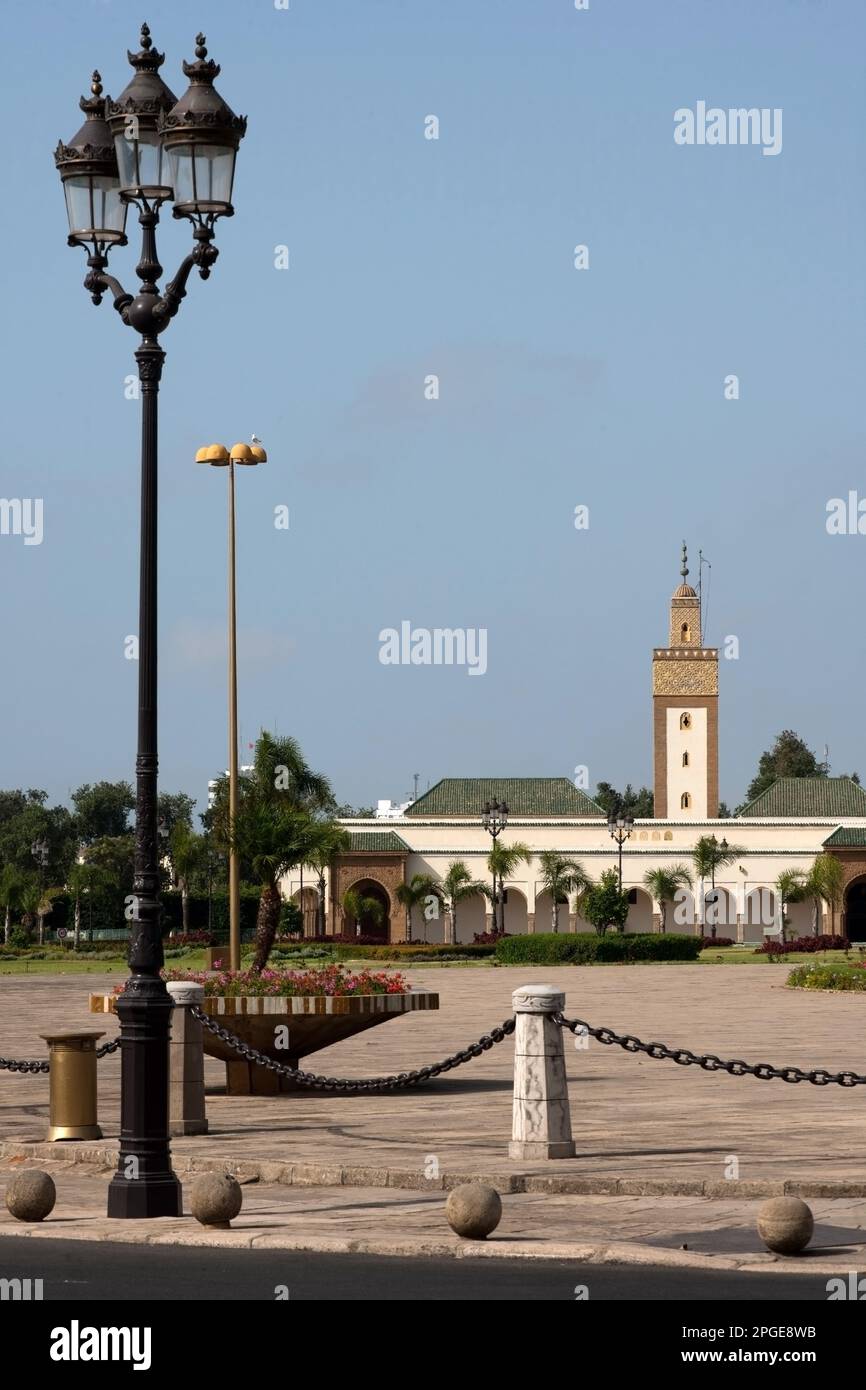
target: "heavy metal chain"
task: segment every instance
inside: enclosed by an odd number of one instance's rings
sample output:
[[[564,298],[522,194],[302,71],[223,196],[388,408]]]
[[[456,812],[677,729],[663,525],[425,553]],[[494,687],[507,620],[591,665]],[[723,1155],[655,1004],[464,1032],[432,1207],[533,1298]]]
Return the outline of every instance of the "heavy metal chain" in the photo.
[[[7,1070],[11,1072],[36,1074],[40,1073],[44,1074],[50,1071],[50,1061],[24,1060],[8,1059],[0,1057],[0,1070]],[[97,1059],[101,1058],[118,1050],[121,1044],[121,1040],[119,1037],[113,1041],[105,1044],[96,1050]]]
[[[46,1073],[50,1070],[48,1061],[24,1060],[7,1059],[0,1056],[0,1070],[7,1070],[11,1072],[26,1073]]]
[[[246,1060],[292,1080],[307,1088],[348,1093],[403,1089],[429,1079],[478,1057],[514,1032],[515,1020],[513,1016],[469,1046],[438,1063],[423,1067],[415,1071],[382,1077],[362,1079],[351,1079],[328,1077],[303,1072],[254,1049],[202,1011],[197,1005],[190,1005],[190,1014]]]
[[[724,1060],[713,1054],[696,1054],[685,1048],[673,1048],[661,1043],[646,1043],[632,1035],[620,1035],[608,1028],[595,1028],[582,1020],[568,1019],[556,1013],[552,1018],[559,1026],[576,1034],[587,1035],[606,1045],[617,1045],[631,1053],[643,1053],[655,1059],[671,1060],[682,1066],[697,1065],[709,1072],[724,1071],[733,1076],[749,1075],[762,1080],[780,1079],[791,1084],[807,1081],[818,1086],[833,1084],[849,1087],[866,1084],[866,1077],[851,1071],[834,1073],[822,1068],[806,1071],[794,1066],[776,1067],[768,1063],[751,1064],[738,1059]]]

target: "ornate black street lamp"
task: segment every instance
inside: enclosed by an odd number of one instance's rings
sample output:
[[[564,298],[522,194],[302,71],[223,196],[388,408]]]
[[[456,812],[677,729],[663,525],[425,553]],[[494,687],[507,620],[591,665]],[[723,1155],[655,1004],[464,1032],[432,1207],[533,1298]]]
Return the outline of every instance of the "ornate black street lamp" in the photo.
[[[615,816],[612,812],[608,820],[609,833],[618,845],[618,865],[619,887],[622,892],[623,880],[622,864],[623,858],[623,844],[631,836],[634,826],[634,819],[629,815],[620,813]]]
[[[485,829],[492,837],[495,848],[498,837],[507,824],[509,809],[504,801],[487,801],[482,809],[482,823]],[[503,876],[499,874],[497,883],[497,876],[494,871],[493,884],[494,930],[504,934],[505,927],[504,910],[505,905]]]
[[[139,53],[127,53],[135,74],[118,99],[103,98],[100,75],[94,72],[90,98],[80,99],[86,122],[69,144],[60,143],[54,155],[66,196],[71,245],[82,245],[88,253],[88,272],[84,285],[97,305],[107,290],[122,321],[141,336],[136,352],[142,399],[139,674],[134,887],[129,949],[130,978],[117,1006],[122,1038],[121,1142],[118,1169],[109,1187],[108,1216],[127,1218],[179,1215],[181,1211],[181,1187],[171,1167],[168,1127],[168,1048],[171,1001],[159,972],[163,964],[157,817],[157,402],[164,355],[158,339],[178,311],[194,267],[207,280],[218,253],[213,241],[216,218],[232,215],[231,195],[236,153],[247,122],[233,113],[212,86],[221,68],[207,57],[204,35],[197,36],[194,62],[182,64],[190,86],[179,102],[158,74],[165,57],[154,50],[148,27],[142,25]],[[162,293],[157,286],[163,272],[157,256],[156,229],[162,204],[175,200],[174,216],[191,221],[195,246]],[[143,251],[135,271],[141,283],[136,295],[128,294],[107,270],[109,249],[125,243],[126,210],[131,203],[138,209]]]

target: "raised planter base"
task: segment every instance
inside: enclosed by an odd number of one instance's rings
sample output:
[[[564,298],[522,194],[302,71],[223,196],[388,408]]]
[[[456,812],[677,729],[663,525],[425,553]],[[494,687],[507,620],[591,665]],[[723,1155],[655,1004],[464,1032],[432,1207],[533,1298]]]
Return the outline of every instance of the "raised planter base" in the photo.
[[[202,1012],[217,1019],[245,1043],[277,1061],[296,1068],[303,1057],[383,1023],[420,1010],[439,1010],[439,994],[422,988],[414,988],[404,994],[341,996],[274,996],[204,997]],[[259,1065],[244,1060],[223,1040],[203,1029],[204,1053],[226,1062],[226,1092],[230,1095],[272,1095],[299,1089],[295,1083]],[[117,995],[91,994],[91,1013],[115,1012]]]

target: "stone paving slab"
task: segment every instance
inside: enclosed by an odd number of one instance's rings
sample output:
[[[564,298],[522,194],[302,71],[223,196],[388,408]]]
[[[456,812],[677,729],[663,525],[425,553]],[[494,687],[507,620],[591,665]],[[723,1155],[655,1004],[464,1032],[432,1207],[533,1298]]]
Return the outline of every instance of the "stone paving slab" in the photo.
[[[484,1242],[463,1241],[450,1232],[444,1217],[444,1193],[408,1193],[378,1188],[300,1188],[245,1182],[243,1209],[229,1231],[201,1228],[191,1217],[145,1221],[109,1220],[105,1215],[106,1188],[112,1172],[82,1165],[41,1163],[53,1175],[59,1194],[53,1215],[42,1223],[20,1223],[0,1208],[0,1235],[132,1243],[280,1249],[395,1255],[575,1260],[580,1263],[616,1263],[777,1272],[845,1274],[866,1269],[866,1201],[836,1200],[813,1202],[817,1230],[807,1253],[787,1258],[768,1253],[755,1231],[758,1201],[657,1197],[614,1198],[544,1194],[506,1194],[503,1199],[503,1218],[496,1232]],[[0,1184],[25,1164],[7,1160],[0,1164]],[[0,1269],[3,1273],[3,1242],[0,1238]]]
[[[427,1188],[425,1173],[434,1161],[445,1184],[462,1175],[487,1175],[501,1187],[563,1180],[599,1191],[672,1191],[726,1195],[732,1158],[753,1192],[802,1190],[859,1193],[866,1182],[866,1089],[793,1085],[711,1073],[627,1053],[592,1041],[584,1052],[566,1034],[566,1062],[577,1157],[532,1165],[509,1160],[513,1042],[510,1038],[468,1065],[408,1092],[367,1095],[304,1093],[271,1097],[226,1097],[222,1064],[205,1059],[210,1133],[172,1141],[178,1170],[212,1162],[254,1165],[264,1178],[291,1169],[298,1182]],[[817,994],[785,990],[786,967],[649,966],[410,969],[410,981],[439,991],[440,1011],[411,1016],[317,1053],[308,1066],[318,1072],[359,1077],[411,1069],[453,1053],[511,1014],[511,991],[525,983],[551,983],[567,992],[566,1014],[650,1039],[745,1060],[864,1072],[866,996],[853,994]],[[92,990],[110,990],[119,974],[95,973],[78,976],[0,976],[0,1055],[44,1057],[41,1030],[93,1027],[87,999]],[[10,1150],[44,1139],[48,1115],[48,1078],[0,1073],[0,1138]],[[99,1062],[100,1119],[106,1139],[97,1156],[111,1152],[119,1130],[119,1056]],[[105,1017],[106,1034],[115,1035],[116,1020]]]

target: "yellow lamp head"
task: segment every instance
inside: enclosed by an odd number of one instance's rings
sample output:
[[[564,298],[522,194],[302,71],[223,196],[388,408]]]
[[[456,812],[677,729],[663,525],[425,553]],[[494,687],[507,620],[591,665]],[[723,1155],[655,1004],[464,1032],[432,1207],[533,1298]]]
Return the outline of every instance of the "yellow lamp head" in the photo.
[[[213,444],[199,449],[196,454],[196,462],[217,466],[227,466],[229,462],[229,456],[225,446],[218,444]]]
[[[249,465],[257,462],[253,455],[251,447],[245,443],[237,443],[233,445],[230,454],[231,462],[235,464],[244,465]]]
[[[254,463],[263,463],[267,461],[267,454],[265,448],[259,445],[251,445],[250,448]]]

